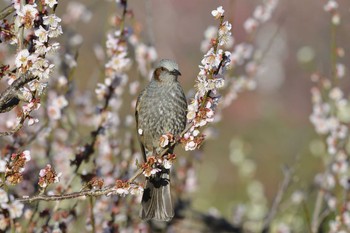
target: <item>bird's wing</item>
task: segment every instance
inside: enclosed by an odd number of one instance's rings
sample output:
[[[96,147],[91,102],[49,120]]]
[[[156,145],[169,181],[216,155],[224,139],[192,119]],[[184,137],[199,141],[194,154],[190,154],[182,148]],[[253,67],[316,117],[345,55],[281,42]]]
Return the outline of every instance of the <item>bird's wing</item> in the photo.
[[[147,161],[145,148],[143,142],[143,132],[140,136],[139,129],[139,114],[138,116],[140,106],[139,105],[145,93],[145,90],[143,90],[139,95],[137,99],[136,106],[135,114],[136,124],[136,129],[138,138],[140,145],[141,150],[143,155],[144,162],[146,162]]]

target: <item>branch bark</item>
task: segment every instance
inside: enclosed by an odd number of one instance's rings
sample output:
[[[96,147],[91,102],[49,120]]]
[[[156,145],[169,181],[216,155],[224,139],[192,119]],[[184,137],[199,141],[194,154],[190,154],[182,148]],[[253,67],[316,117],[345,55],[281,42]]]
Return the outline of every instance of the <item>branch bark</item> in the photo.
[[[36,79],[36,77],[27,73],[26,73],[14,81],[4,92],[0,94],[0,113],[4,113],[9,111],[19,104],[20,100],[19,95],[19,89],[25,85],[26,84],[35,79]]]
[[[0,20],[4,19],[5,18],[9,15],[15,11],[15,7],[14,9],[13,4],[10,5],[6,7],[2,10],[1,9],[0,16]]]
[[[64,200],[73,199],[81,197],[99,197],[99,196],[115,194],[116,190],[116,188],[113,184],[113,186],[109,186],[101,189],[83,190],[81,191],[64,194],[52,195],[47,195],[41,194],[34,196],[30,197],[26,197],[15,199],[21,202],[45,201],[59,201]],[[136,178],[142,174],[143,170],[143,169],[139,168],[136,172],[127,182],[129,183],[133,183],[136,179]]]

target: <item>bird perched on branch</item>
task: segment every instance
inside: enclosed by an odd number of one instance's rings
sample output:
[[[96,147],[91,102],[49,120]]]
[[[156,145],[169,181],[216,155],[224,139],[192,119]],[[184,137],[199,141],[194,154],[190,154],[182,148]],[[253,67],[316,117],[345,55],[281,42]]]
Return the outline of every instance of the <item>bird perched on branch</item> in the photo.
[[[186,123],[187,101],[183,90],[177,79],[180,74],[178,65],[175,61],[167,59],[162,59],[156,67],[151,80],[144,90],[138,96],[135,115],[136,119],[137,132],[145,163],[148,156],[158,156],[163,149],[160,145],[160,139],[162,135],[170,134],[176,137],[185,129]],[[170,176],[169,169],[162,168],[156,174],[147,178],[142,200],[142,206],[140,215],[143,220],[148,220],[153,219],[163,221],[170,221],[174,215],[174,211],[171,199],[170,186]],[[173,153],[174,146],[170,146],[166,154]]]

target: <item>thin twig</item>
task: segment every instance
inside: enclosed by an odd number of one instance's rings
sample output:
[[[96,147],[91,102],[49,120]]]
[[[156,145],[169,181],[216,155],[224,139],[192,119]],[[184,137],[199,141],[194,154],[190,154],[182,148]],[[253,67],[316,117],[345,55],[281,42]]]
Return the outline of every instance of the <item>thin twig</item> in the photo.
[[[307,228],[309,233],[312,233],[312,229],[311,225],[310,214],[306,203],[305,200],[303,200],[301,206],[302,204],[302,208],[305,215],[305,217]]]
[[[323,204],[323,201],[325,193],[321,188],[318,192],[315,206],[313,214],[312,221],[311,225],[312,233],[317,233],[320,222],[319,219],[320,219],[320,215]]]
[[[266,233],[269,232],[270,227],[271,223],[275,216],[277,212],[279,206],[286,191],[290,184],[292,179],[293,173],[292,169],[287,167],[283,169],[284,177],[284,179],[274,199],[273,204],[267,216],[264,220],[263,226],[262,233]]]
[[[267,45],[266,46],[262,52],[262,54],[260,58],[256,60],[258,61],[256,62],[257,66],[261,65],[264,60],[266,57],[268,53],[274,44],[275,40],[276,39],[278,34],[279,34],[282,27],[282,26],[280,23],[277,28],[273,34],[268,41]]]
[[[8,112],[9,111],[14,108],[18,104],[20,100],[19,94],[19,89],[36,78],[35,76],[31,75],[30,75],[26,73],[22,75],[11,84],[5,91],[0,94],[0,113]]]
[[[28,137],[25,141],[26,142],[21,142],[21,144],[19,148],[19,150],[25,150],[25,148],[26,148],[30,145],[31,145],[32,142],[34,142],[42,131],[47,128],[48,124],[48,121],[47,121],[42,125],[41,125],[39,129],[34,133]]]
[[[21,117],[20,120],[20,121],[15,128],[10,131],[2,132],[0,132],[0,137],[3,136],[9,136],[14,134],[19,131],[22,127],[24,122],[28,115],[25,115]]]
[[[88,190],[79,192],[75,192],[66,194],[58,195],[39,195],[31,197],[25,197],[17,199],[19,201],[24,202],[43,201],[58,201],[70,199],[74,199],[76,198],[89,196],[90,197],[96,197],[109,194],[110,193],[114,191],[114,185],[113,187],[103,188],[105,189],[92,190]]]
[[[1,9],[0,16],[0,20],[2,20],[8,16],[8,15],[12,14],[15,10],[15,7],[14,9],[13,4],[10,5],[6,7],[2,10]]]
[[[327,209],[326,209],[320,214],[319,219],[320,226],[322,223],[331,212],[331,210]]]
[[[73,199],[81,197],[97,197],[105,195],[115,194],[116,188],[115,186],[110,186],[100,189],[86,190],[64,194],[51,195],[47,195],[41,194],[35,196],[29,197],[18,198],[17,200],[23,202],[44,201],[58,201],[70,199]],[[137,171],[127,182],[129,183],[133,183],[138,176],[142,174],[143,170],[141,168],[137,170]]]

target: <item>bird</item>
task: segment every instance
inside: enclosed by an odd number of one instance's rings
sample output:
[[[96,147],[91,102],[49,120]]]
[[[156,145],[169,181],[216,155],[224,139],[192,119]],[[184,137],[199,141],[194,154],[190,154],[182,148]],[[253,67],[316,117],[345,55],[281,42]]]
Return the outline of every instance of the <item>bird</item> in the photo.
[[[181,76],[177,63],[170,59],[162,59],[156,66],[151,79],[147,86],[141,91],[137,99],[135,115],[136,121],[136,126],[138,138],[143,156],[143,160],[146,162],[148,156],[157,156],[165,149],[160,146],[160,140],[161,136],[169,133],[176,137],[186,128],[187,102],[183,89],[178,81],[178,77]],[[146,178],[146,182],[141,202],[141,207],[140,216],[143,221],[153,220],[164,221],[168,222],[174,217],[174,210],[171,198],[170,187],[170,169],[161,168],[161,170],[154,175]],[[172,146],[167,148],[167,152],[172,154],[175,146]]]

